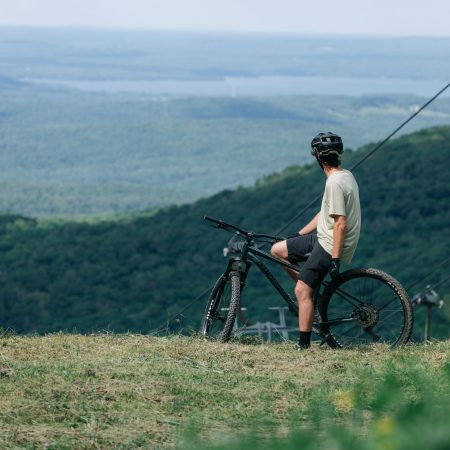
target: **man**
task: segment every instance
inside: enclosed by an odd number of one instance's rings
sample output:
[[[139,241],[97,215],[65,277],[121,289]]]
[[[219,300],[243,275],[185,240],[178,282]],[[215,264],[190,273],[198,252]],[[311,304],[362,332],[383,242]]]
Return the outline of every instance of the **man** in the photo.
[[[297,349],[301,350],[310,347],[312,325],[314,313],[313,294],[314,290],[329,272],[333,279],[339,275],[340,261],[350,262],[356,249],[360,233],[361,219],[358,185],[351,172],[340,167],[340,156],[343,152],[342,138],[333,133],[319,133],[311,142],[312,152],[327,177],[320,212],[316,214],[310,222],[300,230],[295,236],[274,244],[271,251],[272,255],[280,259],[293,263],[303,259],[304,255],[310,253],[300,272],[289,271],[291,276],[296,280],[295,293],[299,307],[299,322],[300,336]]]

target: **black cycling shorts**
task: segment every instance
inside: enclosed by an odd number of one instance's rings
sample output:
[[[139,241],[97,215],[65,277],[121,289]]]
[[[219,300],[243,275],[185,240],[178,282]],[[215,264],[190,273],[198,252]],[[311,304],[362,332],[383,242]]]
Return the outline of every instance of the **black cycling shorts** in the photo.
[[[288,259],[293,263],[303,260],[305,254],[310,253],[310,255],[306,261],[302,264],[298,279],[305,283],[313,289],[319,286],[321,282],[325,277],[329,269],[331,261],[331,255],[324,250],[317,240],[317,233],[311,233],[311,234],[290,238],[286,241],[288,253]]]

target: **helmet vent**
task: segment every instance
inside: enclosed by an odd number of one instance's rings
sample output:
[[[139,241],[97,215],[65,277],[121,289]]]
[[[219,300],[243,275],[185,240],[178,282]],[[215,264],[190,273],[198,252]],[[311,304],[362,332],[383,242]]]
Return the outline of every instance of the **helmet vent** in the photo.
[[[313,151],[318,151],[321,156],[327,156],[333,154],[339,155],[343,153],[343,145],[341,137],[331,132],[326,133],[320,133],[312,140],[311,145]]]

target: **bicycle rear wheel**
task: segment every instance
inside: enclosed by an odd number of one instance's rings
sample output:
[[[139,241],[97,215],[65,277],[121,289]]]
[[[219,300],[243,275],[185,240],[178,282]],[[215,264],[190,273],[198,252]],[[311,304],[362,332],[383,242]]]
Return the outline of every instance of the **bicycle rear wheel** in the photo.
[[[328,284],[319,300],[318,309],[320,330],[326,337],[326,341],[332,348],[351,347],[379,342],[388,344],[392,347],[400,346],[407,343],[411,335],[413,324],[413,315],[411,303],[406,292],[397,280],[386,273],[375,269],[354,269],[342,273],[337,280]]]
[[[201,334],[205,337],[210,337],[225,342],[230,339],[239,306],[240,298],[240,276],[239,272],[232,271],[228,276],[222,275],[217,281],[211,292],[201,325]]]

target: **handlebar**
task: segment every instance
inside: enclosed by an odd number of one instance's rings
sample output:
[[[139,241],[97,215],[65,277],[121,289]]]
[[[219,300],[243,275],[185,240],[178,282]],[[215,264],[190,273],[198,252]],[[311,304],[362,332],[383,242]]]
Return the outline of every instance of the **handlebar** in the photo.
[[[266,234],[255,233],[248,231],[243,230],[236,226],[225,222],[225,221],[204,215],[204,220],[215,223],[217,228],[226,230],[227,231],[232,232],[233,230],[238,233],[248,237],[257,239],[264,238],[276,241],[284,240],[285,238],[283,237]]]

